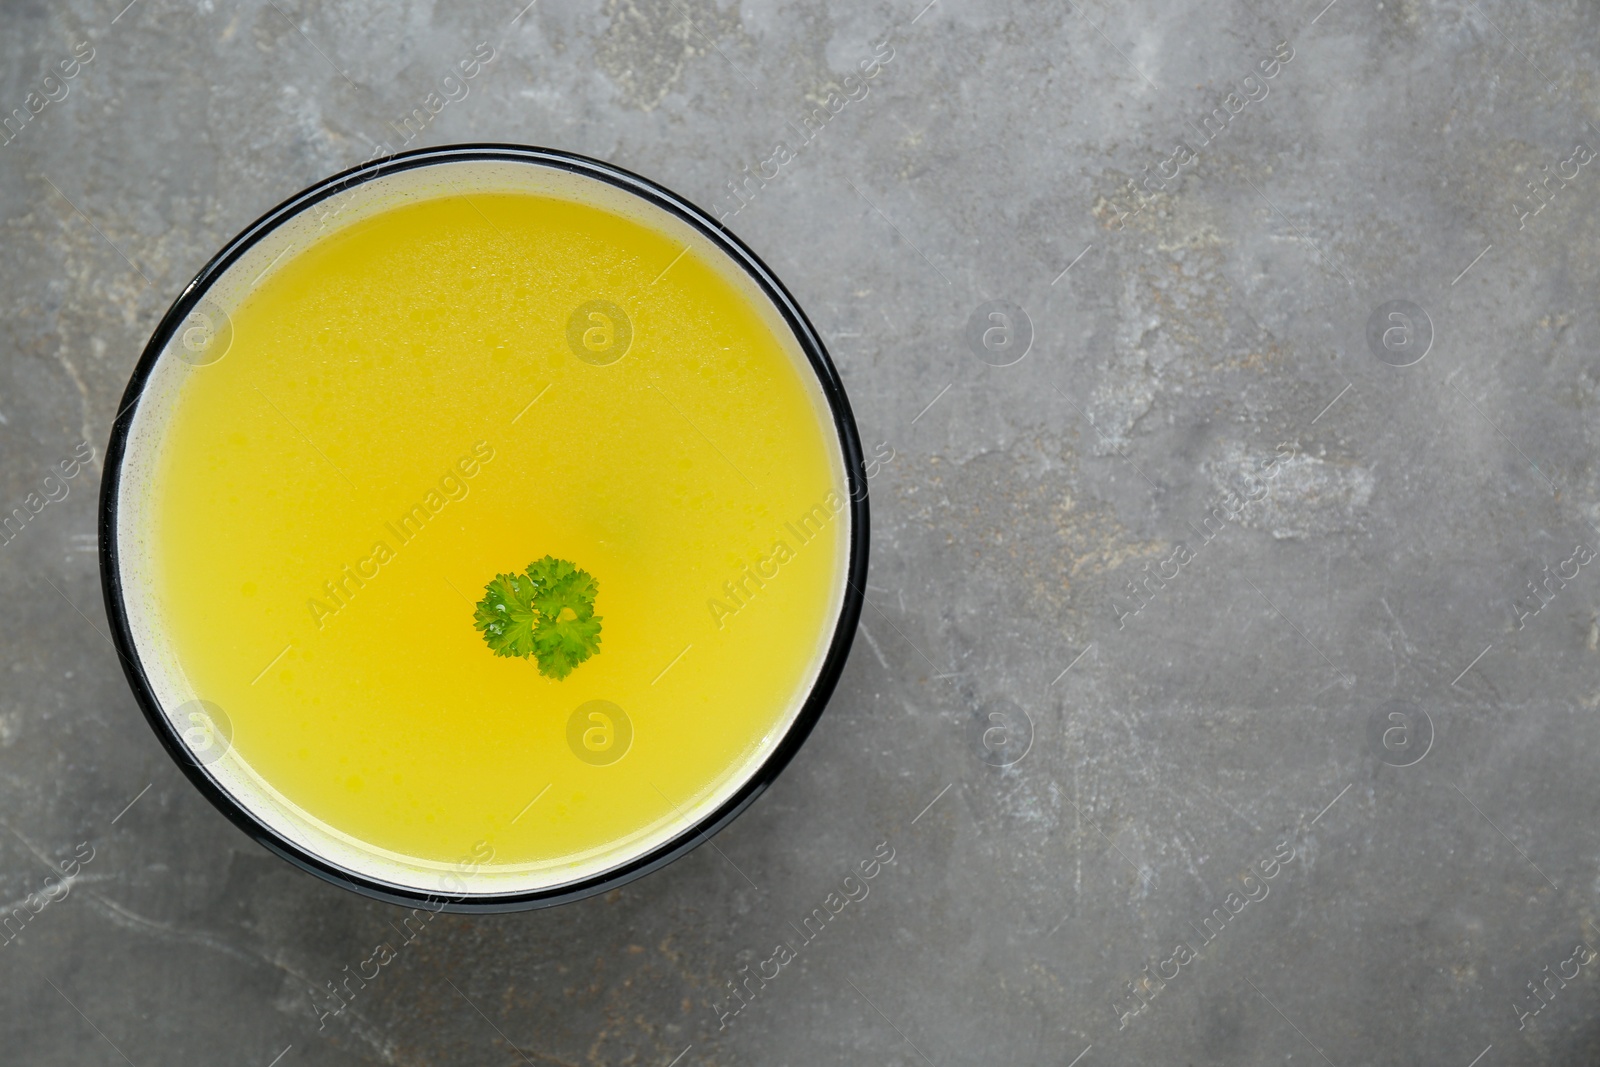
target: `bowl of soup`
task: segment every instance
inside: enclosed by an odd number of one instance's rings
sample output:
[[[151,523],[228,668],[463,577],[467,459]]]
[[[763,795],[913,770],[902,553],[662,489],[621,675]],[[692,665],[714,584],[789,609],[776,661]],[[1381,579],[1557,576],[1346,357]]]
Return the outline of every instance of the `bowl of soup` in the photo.
[[[156,329],[131,378],[108,448],[100,518],[104,596],[126,675],[154,732],[196,787],[239,827],[272,851],[329,881],[383,900],[462,911],[511,910],[555,904],[612,888],[674,860],[726,825],[774,780],[819,719],[848,654],[865,583],[868,513],[859,439],[844,389],[817,333],[771,270],[706,213],[657,184],[593,159],[517,145],[460,145],[403,154],[337,174],[284,202],[231,241],[182,292]]]

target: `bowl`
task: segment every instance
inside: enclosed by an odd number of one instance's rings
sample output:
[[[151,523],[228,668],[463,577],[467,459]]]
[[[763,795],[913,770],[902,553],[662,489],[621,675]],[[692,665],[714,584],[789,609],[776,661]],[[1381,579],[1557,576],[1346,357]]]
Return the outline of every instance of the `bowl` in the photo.
[[[614,888],[675,860],[728,824],[776,779],[816,724],[844,666],[863,601],[869,536],[866,478],[852,411],[823,343],[792,296],[753,252],[706,213],[658,184],[597,160],[530,146],[471,144],[420,150],[368,163],[319,182],[263,215],[208,262],[160,320],[131,377],[111,433],[100,505],[101,574],[114,641],[139,706],[164,747],[200,792],[255,841],[319,878],[380,900],[437,911],[510,911],[558,904]]]

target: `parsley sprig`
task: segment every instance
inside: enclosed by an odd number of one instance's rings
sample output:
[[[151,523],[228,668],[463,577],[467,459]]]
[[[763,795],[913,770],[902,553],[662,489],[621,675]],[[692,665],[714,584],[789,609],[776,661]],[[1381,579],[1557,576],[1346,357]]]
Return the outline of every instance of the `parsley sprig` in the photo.
[[[593,576],[568,561],[547,556],[532,563],[521,573],[498,574],[486,587],[485,596],[477,605],[473,623],[495,655],[506,657],[536,657],[541,674],[560,681],[599,650],[602,618],[593,613],[599,586]]]

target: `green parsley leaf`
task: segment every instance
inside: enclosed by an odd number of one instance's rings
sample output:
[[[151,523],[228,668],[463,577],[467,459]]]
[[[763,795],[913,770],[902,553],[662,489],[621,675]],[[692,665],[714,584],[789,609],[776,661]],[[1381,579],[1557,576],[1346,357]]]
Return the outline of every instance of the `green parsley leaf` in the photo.
[[[588,572],[578,569],[572,563],[547,556],[527,566],[527,575],[537,586],[534,603],[545,618],[556,619],[568,607],[577,613],[592,612],[598,591],[597,583]]]
[[[542,616],[533,633],[533,644],[541,674],[561,680],[598,650],[601,620],[593,614],[598,585],[591,575],[568,562],[547,556],[529,565],[527,572],[537,585],[534,603]]]
[[[476,607],[473,625],[482,633],[488,646],[496,656],[525,658],[534,653],[534,630],[541,618],[533,600],[537,590],[536,583],[526,574],[499,574],[487,585],[485,596]]]
[[[536,656],[541,674],[560,681],[599,650],[602,618],[593,613],[599,585],[589,573],[548,555],[530,564],[522,575],[498,575],[486,588],[486,597],[477,607],[474,623],[497,656]]]
[[[541,673],[557,680],[565,678],[572,670],[598,651],[601,619],[591,614],[578,615],[570,607],[563,612],[564,618],[543,619],[532,636]]]

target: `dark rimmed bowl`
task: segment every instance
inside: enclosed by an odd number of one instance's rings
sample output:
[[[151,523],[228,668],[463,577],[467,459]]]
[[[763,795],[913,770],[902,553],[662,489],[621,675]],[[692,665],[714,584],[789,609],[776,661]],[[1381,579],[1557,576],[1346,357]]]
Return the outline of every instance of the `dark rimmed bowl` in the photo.
[[[152,730],[195,787],[238,827],[268,849],[328,882],[392,904],[467,913],[527,910],[569,902],[621,886],[679,858],[731,822],[765,790],[792,759],[820,717],[847,659],[863,603],[869,542],[867,483],[857,429],[842,384],[819,336],[787,289],[747,246],[704,211],[658,184],[604,162],[555,150],[503,144],[464,144],[412,151],[357,166],[316,183],[265,214],[226,245],[182,291],[157,326],[132,375],[111,430],[99,509],[100,561],[105,604],[124,671]],[[328,198],[384,176],[440,164],[483,161],[526,164],[593,179],[636,197],[688,224],[745,272],[785,322],[808,361],[830,409],[848,481],[851,527],[842,606],[817,678],[785,735],[735,792],[711,812],[658,846],[620,865],[573,882],[516,893],[431,892],[374,879],[314,853],[273,828],[223,788],[181,736],[157,696],[136,641],[126,600],[118,538],[118,508],[130,431],[153,372],[179,330],[226,271],[271,234]]]

